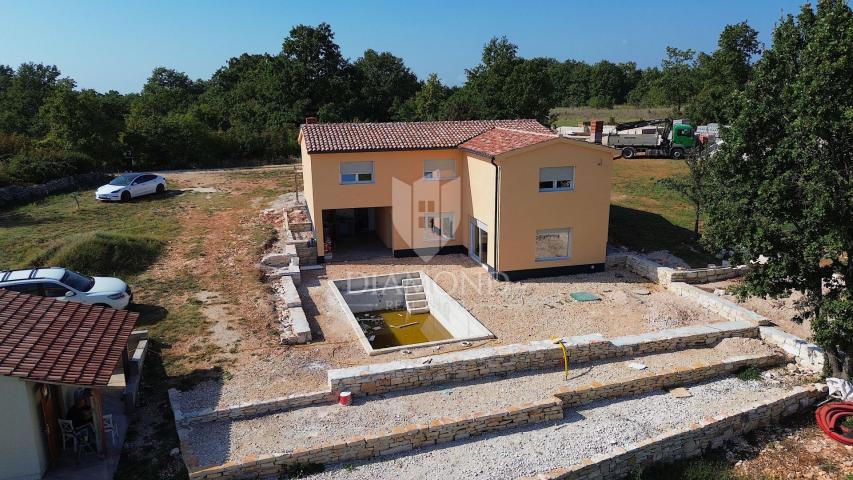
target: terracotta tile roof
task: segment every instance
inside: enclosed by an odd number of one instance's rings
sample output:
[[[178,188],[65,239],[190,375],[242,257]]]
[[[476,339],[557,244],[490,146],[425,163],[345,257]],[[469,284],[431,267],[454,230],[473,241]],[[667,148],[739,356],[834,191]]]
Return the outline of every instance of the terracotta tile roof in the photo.
[[[301,126],[301,131],[309,153],[411,150],[453,148],[482,133],[496,127],[547,134],[552,134],[550,130],[533,119],[513,120],[442,121],[426,122],[353,123],[329,123],[307,124]]]
[[[482,154],[488,156],[496,156],[511,151],[551,140],[559,137],[551,133],[537,133],[526,131],[496,127],[474,137],[458,146],[460,148]]]
[[[129,336],[138,317],[136,313],[28,295],[0,289],[0,375],[17,377],[29,380],[85,386],[103,386],[107,384],[126,347]]]

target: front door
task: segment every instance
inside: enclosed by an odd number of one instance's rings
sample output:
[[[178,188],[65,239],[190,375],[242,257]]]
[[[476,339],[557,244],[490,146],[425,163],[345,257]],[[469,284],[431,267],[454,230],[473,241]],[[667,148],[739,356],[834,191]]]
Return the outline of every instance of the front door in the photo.
[[[488,257],[488,235],[487,226],[483,223],[473,218],[470,221],[469,233],[470,231],[469,244],[469,256],[475,260],[483,264],[486,264]]]
[[[61,433],[59,429],[58,420],[59,414],[58,409],[59,389],[56,385],[40,384],[40,403],[42,414],[43,428],[47,442],[49,459],[51,464],[54,464],[59,457],[61,452]]]

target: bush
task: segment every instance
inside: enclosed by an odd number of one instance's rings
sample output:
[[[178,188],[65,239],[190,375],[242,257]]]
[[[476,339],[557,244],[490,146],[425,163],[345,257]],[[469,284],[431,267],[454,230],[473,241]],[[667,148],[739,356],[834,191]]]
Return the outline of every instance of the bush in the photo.
[[[3,167],[3,176],[14,183],[33,184],[43,183],[47,181],[80,173],[86,173],[95,170],[95,163],[92,158],[85,154],[58,149],[41,147],[22,150],[11,158]]]
[[[132,275],[146,270],[162,252],[165,242],[149,237],[101,232],[92,232],[71,237],[50,247],[29,262],[29,266],[50,266],[65,267],[88,275],[117,276]]]

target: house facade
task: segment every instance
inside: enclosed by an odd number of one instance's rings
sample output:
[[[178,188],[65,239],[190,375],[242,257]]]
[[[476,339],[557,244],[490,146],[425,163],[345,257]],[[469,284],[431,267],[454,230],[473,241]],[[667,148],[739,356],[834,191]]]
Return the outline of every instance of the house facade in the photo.
[[[0,438],[0,480],[15,480],[51,478],[98,478],[111,477],[121,451],[120,439],[111,429],[125,431],[124,408],[128,385],[139,379],[130,379],[128,351],[138,313],[129,312],[35,296],[0,289],[0,425],[4,426]],[[68,417],[74,406],[90,413],[90,419],[75,425]],[[141,365],[136,365],[136,374],[141,375]]]
[[[601,271],[605,263],[613,149],[599,145],[558,136],[534,120],[498,120],[494,121],[400,122],[389,123],[305,124],[300,131],[305,198],[313,225],[320,261],[337,258],[337,251],[349,246],[365,245],[374,239],[392,255],[399,257],[417,255],[427,260],[441,253],[464,253],[485,266],[497,279],[512,280],[530,277]]]

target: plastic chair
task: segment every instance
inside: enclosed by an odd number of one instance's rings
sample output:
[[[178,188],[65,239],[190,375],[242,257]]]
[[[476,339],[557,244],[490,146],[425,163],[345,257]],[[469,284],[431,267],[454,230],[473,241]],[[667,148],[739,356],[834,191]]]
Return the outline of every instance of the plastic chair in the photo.
[[[112,414],[103,415],[103,420],[104,432],[110,437],[112,446],[118,444],[118,438],[119,434],[118,429],[114,422]]]
[[[62,449],[65,450],[67,449],[67,442],[71,441],[73,448],[74,452],[76,453],[78,447],[77,442],[77,436],[75,431],[71,420],[57,419],[59,424],[62,438]]]

